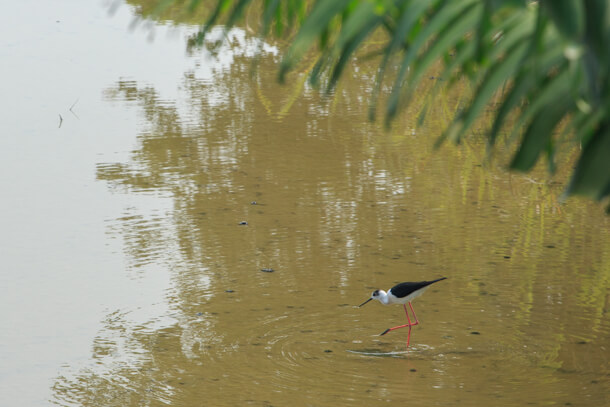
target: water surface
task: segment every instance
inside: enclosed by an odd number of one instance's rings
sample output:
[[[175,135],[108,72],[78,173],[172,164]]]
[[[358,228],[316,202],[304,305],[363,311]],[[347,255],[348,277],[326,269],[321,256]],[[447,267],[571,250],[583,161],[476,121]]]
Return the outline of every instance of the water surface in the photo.
[[[111,44],[122,49],[117,68],[110,69],[109,56],[87,56],[88,64],[107,67],[90,73],[98,92],[66,95],[65,121],[59,130],[49,116],[44,124],[12,124],[14,132],[23,135],[7,158],[17,178],[3,181],[14,199],[9,209],[20,216],[6,216],[5,248],[11,249],[7,265],[16,272],[2,273],[3,291],[3,321],[2,375],[13,388],[2,397],[14,405],[20,398],[35,406],[40,399],[66,406],[212,405],[217,406],[342,406],[408,403],[415,405],[562,405],[601,406],[610,402],[608,296],[610,266],[608,220],[600,206],[576,199],[559,203],[565,173],[549,181],[543,170],[526,176],[504,172],[503,155],[489,164],[482,143],[474,137],[462,146],[431,147],[451,115],[450,100],[439,101],[425,126],[417,128],[415,114],[421,106],[420,100],[388,131],[365,120],[373,66],[357,61],[332,100],[325,99],[309,88],[299,71],[285,87],[275,84],[277,56],[272,44],[267,47],[255,76],[251,75],[253,39],[239,28],[220,49],[184,54],[182,39],[193,27],[176,28],[175,38],[157,34],[151,45],[141,30],[124,36],[131,9],[121,7],[114,19],[96,18],[94,26],[110,25],[122,33]],[[413,303],[421,324],[413,328],[409,351],[405,350],[406,330],[378,334],[404,321],[403,309],[372,303],[357,309],[376,287],[386,289],[399,282],[446,277]],[[77,120],[68,113],[74,96],[80,97]],[[31,156],[27,161],[17,158],[23,150]]]

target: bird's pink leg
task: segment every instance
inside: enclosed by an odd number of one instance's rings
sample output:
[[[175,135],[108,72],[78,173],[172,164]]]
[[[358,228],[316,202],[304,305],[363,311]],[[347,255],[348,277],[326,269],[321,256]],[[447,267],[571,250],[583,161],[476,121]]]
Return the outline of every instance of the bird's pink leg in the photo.
[[[408,323],[408,324],[398,326],[386,329],[383,333],[379,335],[382,336],[391,331],[402,328],[407,327],[409,327],[409,331],[408,338],[410,338],[410,334],[411,326],[419,324],[418,323],[418,322],[414,324],[411,323],[409,315],[407,310],[406,305],[403,304],[404,309],[407,317]]]
[[[409,323],[404,325],[402,325],[386,329],[383,333],[380,334],[380,336],[382,336],[386,334],[391,331],[402,328],[406,327],[410,327]]]
[[[408,349],[410,341],[411,330],[412,328],[411,320],[410,320],[406,306],[406,305],[403,304],[404,309],[407,317],[408,323],[408,329],[409,327],[408,333],[407,344],[406,348]],[[409,304],[410,306],[410,303]]]
[[[405,304],[403,304],[403,308],[404,308],[408,323],[409,324],[402,325],[387,329],[383,332],[380,336],[384,335],[389,332],[398,329],[402,328],[407,327],[409,328],[407,340],[407,346],[406,346],[408,349],[410,342],[410,338],[412,326],[418,325],[420,323],[419,322],[412,306],[411,302],[409,302],[409,306],[414,317],[415,321],[416,322],[411,322],[408,311]]]
[[[409,306],[412,312],[415,319],[415,323],[412,324],[412,326],[418,325],[419,323],[419,322],[415,313],[412,306],[411,302],[409,302]],[[406,307],[405,310],[406,312]]]

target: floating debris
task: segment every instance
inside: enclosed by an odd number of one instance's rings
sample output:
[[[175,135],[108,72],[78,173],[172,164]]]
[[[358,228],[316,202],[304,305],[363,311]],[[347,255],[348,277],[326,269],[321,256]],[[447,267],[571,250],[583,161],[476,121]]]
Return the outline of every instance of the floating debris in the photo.
[[[224,291],[227,293],[232,293],[235,291],[231,289],[228,289]]]
[[[238,224],[241,225],[247,225],[249,224],[245,221],[242,221]]]
[[[274,272],[275,270],[271,268],[262,268],[260,271],[268,273]]]

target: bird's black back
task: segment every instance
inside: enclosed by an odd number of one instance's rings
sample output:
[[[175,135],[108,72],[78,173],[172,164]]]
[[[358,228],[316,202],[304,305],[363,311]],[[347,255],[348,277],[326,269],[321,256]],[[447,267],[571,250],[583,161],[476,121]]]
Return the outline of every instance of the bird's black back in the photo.
[[[438,279],[430,281],[412,282],[406,282],[400,283],[391,288],[390,290],[393,295],[399,298],[403,298],[414,292],[430,285],[436,282],[446,279],[446,276]]]

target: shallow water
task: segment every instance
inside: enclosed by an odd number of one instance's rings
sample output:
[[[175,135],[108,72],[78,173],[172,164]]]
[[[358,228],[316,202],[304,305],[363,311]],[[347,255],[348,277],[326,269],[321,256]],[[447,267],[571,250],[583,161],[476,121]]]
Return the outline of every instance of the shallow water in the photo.
[[[450,114],[447,101],[438,104],[426,126],[416,129],[413,117],[419,102],[387,132],[365,120],[372,67],[362,64],[345,78],[333,100],[324,100],[296,73],[285,87],[275,84],[277,56],[270,45],[253,78],[250,71],[255,43],[242,29],[230,32],[231,43],[213,55],[206,51],[184,54],[184,40],[193,27],[156,27],[152,43],[147,30],[127,31],[133,10],[123,5],[109,18],[103,5],[72,2],[70,7],[20,12],[39,32],[6,38],[14,50],[11,76],[15,78],[6,120],[11,137],[2,140],[2,187],[5,194],[1,314],[3,329],[0,352],[0,405],[84,405],[344,406],[407,403],[414,405],[559,405],[598,406],[610,403],[609,324],[610,224],[601,207],[575,198],[560,204],[562,173],[550,184],[543,171],[525,176],[504,172],[501,157],[489,165],[479,140],[435,150],[431,147]],[[357,308],[376,288],[387,289],[398,282],[431,279],[446,276],[413,303],[419,320],[406,351],[406,329],[379,336],[386,328],[404,323],[402,306],[384,307],[376,302]],[[65,44],[66,51],[49,50],[45,40]],[[39,68],[33,76],[18,68],[26,63]]]

